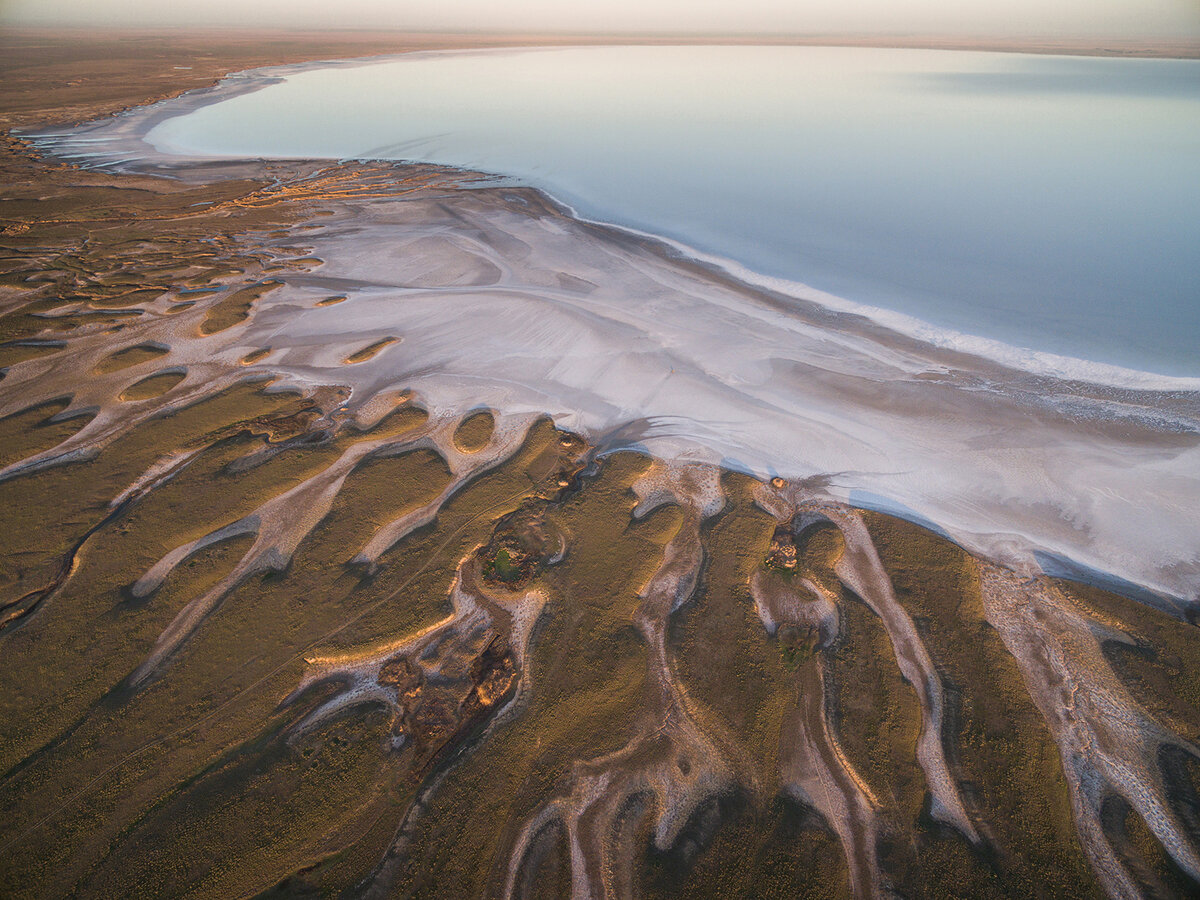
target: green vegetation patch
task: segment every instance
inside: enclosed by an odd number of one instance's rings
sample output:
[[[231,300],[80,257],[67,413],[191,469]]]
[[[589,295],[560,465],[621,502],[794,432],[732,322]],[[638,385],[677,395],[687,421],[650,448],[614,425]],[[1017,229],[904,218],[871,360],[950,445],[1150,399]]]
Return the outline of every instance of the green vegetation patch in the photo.
[[[178,371],[169,371],[150,376],[125,389],[120,396],[120,400],[128,402],[150,399],[163,395],[180,383],[186,376],[186,372]]]
[[[141,344],[123,349],[107,357],[95,366],[94,370],[95,374],[105,374],[144,363],[162,356],[169,352],[167,348],[154,344]]]
[[[484,448],[490,442],[494,429],[494,416],[488,411],[484,410],[469,415],[463,420],[455,431],[453,440],[458,449],[466,453],[476,452]]]

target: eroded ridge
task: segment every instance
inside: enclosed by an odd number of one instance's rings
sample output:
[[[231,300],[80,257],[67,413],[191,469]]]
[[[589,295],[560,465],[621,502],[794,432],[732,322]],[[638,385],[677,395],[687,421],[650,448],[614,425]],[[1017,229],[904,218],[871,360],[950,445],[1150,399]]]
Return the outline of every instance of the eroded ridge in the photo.
[[[1200,883],[1200,852],[1171,803],[1158,757],[1161,749],[1172,746],[1200,759],[1200,748],[1172,732],[1139,704],[1104,657],[1101,640],[1133,640],[1083,610],[1045,577],[1026,578],[991,563],[980,562],[985,616],[1016,660],[1027,688],[1059,747],[1081,845],[1104,889],[1114,898],[1141,898],[1144,891],[1105,833],[1100,815],[1103,802],[1118,794],[1134,808],[1173,859],[1194,880]]]
[[[441,427],[430,428],[423,434],[404,443],[400,453],[418,449],[429,449],[439,454],[451,472],[451,481],[433,500],[401,516],[379,528],[363,548],[354,556],[353,563],[371,572],[377,570],[379,558],[410,533],[432,522],[440,508],[475,478],[498,466],[513,456],[520,448],[536,417],[527,415],[495,416],[495,426],[489,442],[483,448],[470,452],[464,451],[455,443],[454,434],[459,424],[474,413],[468,413],[465,417],[448,419]]]
[[[131,684],[138,685],[157,672],[224,599],[248,578],[270,572],[281,572],[289,565],[299,545],[328,514],[347,477],[366,461],[428,448],[446,458],[454,476],[449,486],[434,500],[382,527],[355,559],[368,558],[373,564],[381,554],[415,529],[432,522],[441,506],[470,480],[514,455],[520,448],[534,416],[499,418],[490,444],[476,454],[462,454],[454,448],[453,436],[460,420],[452,416],[433,416],[413,433],[398,437],[366,438],[351,444],[334,463],[300,484],[264,503],[250,514],[173,549],[132,585],[129,592],[136,598],[144,598],[156,591],[176,568],[198,552],[217,543],[237,537],[254,535],[254,542],[229,573],[208,592],[188,602],[159,637],[146,660],[131,674]],[[386,408],[373,403],[346,424],[360,428],[370,427]]]
[[[522,896],[525,868],[542,840],[556,828],[566,833],[573,896],[577,898],[630,896],[637,849],[632,839],[638,821],[649,817],[655,847],[663,851],[672,848],[696,812],[732,789],[739,779],[714,725],[701,723],[672,670],[666,647],[666,628],[671,615],[693,597],[704,562],[700,533],[703,522],[720,512],[725,505],[719,470],[712,466],[656,462],[633,486],[639,500],[633,516],[640,519],[666,503],[677,505],[684,515],[678,530],[665,549],[661,564],[638,594],[640,601],[632,619],[649,646],[646,709],[633,737],[621,750],[573,765],[569,790],[549,802],[523,826],[510,856],[505,897]]]
[[[867,898],[883,895],[884,889],[877,850],[881,829],[879,806],[868,785],[847,759],[830,726],[826,708],[824,651],[833,645],[839,635],[840,617],[836,597],[819,582],[802,576],[789,577],[758,568],[751,577],[750,590],[759,617],[769,635],[790,638],[811,654],[798,669],[796,703],[785,716],[780,742],[780,774],[785,791],[820,814],[840,841],[850,874],[850,887],[855,897]]]
[[[315,689],[331,688],[334,692],[291,727],[293,741],[349,709],[366,704],[380,704],[391,711],[391,750],[408,753],[408,779],[422,785],[381,861],[358,887],[363,896],[387,896],[416,820],[448,770],[439,766],[463,743],[486,732],[522,707],[531,683],[529,648],[534,631],[550,597],[531,583],[542,569],[560,563],[567,551],[566,536],[545,521],[543,502],[531,501],[499,520],[490,542],[479,547],[459,563],[450,592],[450,616],[418,632],[383,646],[357,652],[307,658],[308,672],[282,705],[292,705]],[[582,467],[580,444],[568,436],[561,440],[566,473],[573,477]]]
[[[93,459],[106,447],[142,423],[178,410],[218,393],[244,380],[219,363],[159,368],[150,375],[133,375],[127,370],[80,383],[72,392],[70,406],[53,417],[51,421],[64,421],[71,418],[89,418],[82,428],[55,446],[0,468],[0,481],[37,472],[50,467]],[[112,401],[138,383],[160,375],[182,375],[181,379],[163,394],[118,404]],[[0,405],[0,418],[53,399],[52,396],[31,395],[16,391],[8,402]]]
[[[270,379],[269,371],[248,372],[239,362],[251,347],[240,342],[241,329],[231,329],[235,334],[206,336],[200,331],[209,307],[197,305],[171,315],[169,303],[176,295],[163,291],[155,301],[143,304],[135,321],[124,324],[119,335],[86,327],[76,328],[68,335],[69,366],[56,356],[26,360],[7,369],[5,398],[0,399],[0,419],[53,400],[69,398],[69,405],[54,419],[87,418],[85,425],[58,445],[0,468],[0,481],[59,465],[90,459],[142,423],[174,412],[219,393],[240,382]],[[162,353],[107,372],[103,363],[128,350],[149,346],[161,349]],[[141,395],[134,389],[156,380],[166,389]]]
[[[965,809],[957,783],[949,770],[942,741],[945,701],[941,679],[911,617],[897,599],[893,586],[860,515],[850,507],[826,501],[811,500],[806,494],[803,485],[789,485],[780,478],[758,486],[755,493],[757,504],[782,522],[789,523],[793,536],[797,537],[813,526],[825,522],[832,524],[843,537],[844,550],[832,568],[840,582],[859,597],[879,617],[886,629],[900,672],[914,689],[921,708],[922,726],[916,749],[917,760],[923,771],[931,797],[931,816],[958,830],[972,841],[978,841],[978,834]]]
[[[267,269],[306,270],[314,261],[297,257],[295,249],[279,247],[270,255],[250,252],[225,236],[198,242],[209,248],[193,266],[184,265],[176,256],[181,250],[164,237],[165,248],[142,240],[122,249],[124,263],[115,271],[104,271],[103,253],[80,251],[44,261],[50,271],[30,286],[23,299],[30,310],[20,328],[29,340],[58,346],[54,352],[22,360],[4,368],[5,393],[0,400],[0,419],[51,401],[70,401],[54,419],[86,418],[86,424],[60,444],[0,468],[0,481],[55,466],[90,459],[136,426],[216,395],[238,382],[273,378],[271,369],[247,370],[241,363],[248,353],[262,350],[245,339],[256,299],[281,286],[277,279],[265,277]],[[243,237],[248,245],[255,240],[252,234]],[[159,254],[168,260],[155,267]]]
[[[309,669],[298,687],[283,703],[288,706],[317,686],[335,686],[335,694],[321,703],[293,727],[293,739],[356,705],[378,703],[392,710],[392,745],[397,751],[411,745],[415,754],[414,770],[423,774],[462,731],[471,729],[485,717],[514,703],[522,686],[528,683],[527,651],[531,634],[548,598],[538,589],[514,590],[486,583],[478,556],[473,554],[460,564],[450,594],[451,615],[439,622],[377,650],[305,659]]]

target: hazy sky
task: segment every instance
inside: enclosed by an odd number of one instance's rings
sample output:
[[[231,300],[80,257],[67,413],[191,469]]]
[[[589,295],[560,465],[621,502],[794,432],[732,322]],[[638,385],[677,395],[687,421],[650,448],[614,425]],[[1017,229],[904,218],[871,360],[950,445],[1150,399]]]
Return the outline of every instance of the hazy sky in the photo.
[[[397,28],[421,30],[644,31],[747,33],[873,32],[995,36],[1157,37],[1200,38],[1200,0],[0,0],[0,23],[151,25],[174,24],[228,24],[336,28]]]

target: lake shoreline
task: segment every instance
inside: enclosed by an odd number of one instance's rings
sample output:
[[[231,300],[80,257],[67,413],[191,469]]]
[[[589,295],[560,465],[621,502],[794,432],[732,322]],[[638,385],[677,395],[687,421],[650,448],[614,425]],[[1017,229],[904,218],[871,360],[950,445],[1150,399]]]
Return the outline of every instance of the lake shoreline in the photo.
[[[1189,180],[1180,150],[1181,126],[1147,134],[1147,150],[1093,133],[1091,113],[1059,133],[1047,120],[1091,80],[1137,122],[1152,100],[1120,97],[1121,90],[1165,91],[1172,110],[1191,110],[1196,100],[1181,82],[1194,63],[1022,63],[1015,69],[998,56],[978,53],[773,48],[764,56],[736,47],[673,48],[663,59],[661,96],[618,116],[609,130],[620,134],[621,123],[684,116],[686,122],[728,112],[738,134],[759,135],[747,150],[699,125],[668,126],[648,137],[629,136],[625,150],[594,156],[606,137],[566,125],[574,115],[549,76],[559,66],[596,85],[589,95],[603,123],[610,100],[637,88],[625,76],[609,84],[613,64],[640,74],[654,50],[632,47],[418,53],[236,73],[214,93],[182,100],[58,141],[58,150],[95,163],[194,158],[382,158],[456,166],[534,185],[589,218],[660,236],[773,289],[817,287],[839,308],[863,312],[903,332],[1057,376],[1131,384],[1123,369],[1187,378],[1198,375],[1194,347],[1180,336],[1196,320],[1182,280],[1188,259],[1187,189],[1168,191],[1161,176],[1148,174],[1110,191],[1117,164]],[[686,88],[699,63],[710,58],[743,73],[730,90],[750,103],[751,112],[728,110],[729,96],[707,111]],[[885,98],[899,111],[883,115],[877,127],[897,142],[897,151],[884,153],[853,137]],[[813,96],[757,92],[765,76],[794,71],[802,82],[815,78]],[[1003,129],[992,123],[1026,104],[1037,113],[1021,127]],[[828,118],[829,104],[840,97],[851,103],[847,128]],[[1002,148],[967,165],[960,152],[982,141]],[[932,116],[926,137],[912,137],[911,116]],[[979,91],[981,107],[959,122],[962,106]],[[766,107],[781,101],[791,113],[774,117]],[[712,138],[712,150],[692,151],[704,134]],[[1130,323],[1124,313],[1131,303],[1145,311]],[[1095,101],[1081,93],[1080,109],[1095,109]],[[821,86],[839,73],[846,87]]]
[[[452,366],[468,365],[454,376],[473,386],[465,393],[419,375],[423,366],[411,336],[393,352],[417,354],[409,365],[411,388],[420,382],[427,399],[444,412],[482,402],[510,412],[549,414],[563,427],[578,431],[604,450],[640,442],[653,454],[700,459],[750,473],[763,479],[777,473],[793,478],[825,477],[841,468],[859,469],[876,474],[853,477],[832,496],[837,500],[864,503],[908,519],[943,528],[968,549],[1031,571],[1041,570],[1031,551],[1069,560],[1064,570],[1106,572],[1120,579],[1180,598],[1186,595],[1187,576],[1174,575],[1162,582],[1143,566],[1163,547],[1148,545],[1132,555],[1115,533],[1110,533],[1104,551],[1084,548],[1093,537],[1072,536],[1073,526],[1052,525],[1053,538],[1045,529],[1052,523],[1018,519],[1003,512],[1003,502],[981,517],[970,495],[974,485],[1008,481],[1010,463],[966,463],[965,447],[985,439],[987,416],[1009,421],[1034,453],[1025,462],[1032,472],[1045,472],[1047,465],[1057,472],[1049,477],[1061,505],[1077,510],[1065,518],[1084,516],[1089,529],[1120,530],[1121,513],[1088,509],[1088,484],[1110,483],[1120,469],[1133,465],[1143,454],[1184,453],[1175,463],[1182,478],[1196,433],[1200,433],[1200,379],[1174,379],[1117,371],[1118,385],[1062,377],[1061,371],[1033,372],[897,331],[863,310],[802,286],[747,280],[735,267],[653,235],[579,218],[572,210],[536,188],[493,183],[489,178],[449,167],[365,163],[376,168],[372,178],[401,183],[414,173],[432,172],[443,196],[475,220],[480,233],[492,233],[497,247],[510,242],[559,254],[549,266],[579,283],[593,285],[573,299],[558,286],[547,295],[541,308],[530,307],[519,314],[532,316],[531,329],[542,315],[567,315],[562,321],[567,334],[585,325],[584,307],[572,310],[599,283],[618,306],[595,310],[605,317],[619,313],[620,298],[645,292],[682,291],[688,302],[709,303],[699,298],[719,298],[725,313],[734,317],[726,336],[745,331],[750,342],[732,358],[730,371],[714,376],[706,372],[705,351],[693,359],[684,359],[682,372],[700,372],[701,395],[710,391],[715,410],[722,408],[721,395],[749,391],[745,398],[755,404],[768,403],[768,409],[790,411],[771,428],[782,429],[772,438],[764,420],[756,424],[730,406],[728,414],[741,423],[732,428],[719,424],[704,407],[668,398],[663,406],[644,406],[624,396],[621,380],[607,386],[588,386],[585,361],[574,359],[575,352],[565,350],[566,382],[527,380],[514,398],[503,386],[513,377],[501,367],[470,372],[470,360],[459,355]],[[58,129],[39,141],[42,150],[67,147],[80,154],[69,161],[127,173],[116,177],[164,177],[199,186],[250,180],[320,181],[327,173],[338,179],[344,169],[354,180],[353,164],[324,161],[251,161],[235,159],[180,158],[155,152],[142,138],[161,118],[173,115],[179,104],[198,107],[219,101],[230,92],[243,93],[271,83],[282,73],[328,63],[315,61],[237,74],[214,87],[201,90],[167,104],[135,109],[116,118],[64,132]],[[371,297],[395,283],[396,274],[364,268],[361,262],[375,255],[393,255],[394,234],[438,232],[439,209],[436,201],[403,203],[385,197],[360,201],[316,191],[314,201],[337,211],[333,218],[308,220],[306,242],[319,267],[309,279],[289,279],[293,286],[262,302],[269,307],[279,297],[281,314],[294,307],[296,295],[307,296],[326,279],[328,289]],[[281,367],[278,354],[256,362],[248,368],[276,374],[286,370],[303,383],[350,380],[359,398],[368,398],[384,384],[371,362],[337,371],[314,369],[298,346],[294,364]],[[828,383],[815,382],[783,395],[755,369],[739,371],[757,356],[777,354],[780,358],[767,364],[795,368],[814,366]],[[450,244],[416,254],[437,268],[439,256],[447,253],[460,264],[474,268],[480,299],[491,296],[485,271],[513,271],[511,261],[472,250],[465,255]],[[364,328],[351,328],[344,350],[330,350],[348,357],[369,343],[397,338],[396,329],[405,328],[411,334],[438,327],[416,320],[375,325],[368,319]],[[625,272],[632,273],[639,267],[655,274],[640,288],[611,273],[588,273],[578,262],[600,251],[631,262]],[[803,422],[824,436],[814,450],[775,456],[766,449],[787,433],[803,441]],[[264,340],[278,341],[278,334],[299,328],[300,318],[280,318],[264,314]],[[663,356],[650,380],[684,384],[691,375],[676,375],[676,366]],[[1074,470],[1052,460],[1054,435],[1078,455]],[[573,242],[558,249],[541,234],[528,230],[527,221],[543,221],[555,233]],[[772,334],[762,324],[797,336],[771,350],[753,343]],[[1037,506],[1039,487],[1017,489],[1010,485],[1014,499]],[[677,437],[664,437],[661,426],[647,427],[655,419],[685,423]],[[904,471],[912,466],[938,473],[933,482],[911,479]],[[523,285],[522,278],[539,277],[533,270],[515,276],[520,290],[535,293],[545,288]],[[341,235],[330,223],[337,222],[348,235],[330,244],[322,239],[322,234]],[[876,386],[874,396],[864,394],[855,381],[864,377]],[[625,355],[619,341],[607,350],[615,364]],[[1171,526],[1167,533],[1177,542],[1189,526]],[[96,147],[112,143],[107,159],[96,160]],[[845,359],[828,356],[827,341],[838,346]],[[651,337],[651,347],[671,344],[672,337]],[[512,348],[490,347],[483,356],[510,353]],[[847,406],[837,397],[847,390],[857,406]],[[686,333],[691,330],[686,313],[676,326]],[[637,320],[634,329],[657,329],[647,321]],[[426,209],[428,218],[411,218],[412,210]],[[472,337],[460,332],[462,347],[471,347]],[[1160,490],[1149,481],[1134,492],[1150,489],[1153,494]],[[615,321],[605,328],[629,328],[631,323]],[[513,215],[517,208],[526,208],[534,218]],[[619,331],[605,331],[601,341],[610,342]],[[385,224],[401,210],[402,224]],[[1104,475],[1091,471],[1099,457]],[[352,303],[336,307],[343,318]],[[363,60],[348,60],[341,65],[360,66]],[[568,400],[579,390],[586,399]],[[546,355],[540,350],[529,348],[534,357]],[[965,402],[979,407],[966,413]],[[1028,431],[1030,415],[1038,425]],[[247,345],[244,352],[257,351],[260,347]],[[1141,474],[1133,476],[1131,484],[1142,481]],[[897,382],[885,388],[883,379]],[[835,451],[839,445],[853,452]],[[445,290],[432,281],[430,288]],[[438,363],[444,371],[448,359]],[[1089,447],[1098,438],[1103,444]],[[265,241],[268,248],[279,241]]]
[[[433,165],[450,173],[458,172],[464,183],[508,183],[530,187],[564,215],[600,228],[658,244],[664,252],[774,297],[819,303],[834,312],[873,320],[882,336],[932,347],[972,369],[993,367],[1078,386],[1089,385],[1126,391],[1179,392],[1200,391],[1200,376],[1169,374],[1016,345],[1002,340],[932,323],[902,311],[842,297],[793,279],[766,274],[727,256],[698,249],[681,240],[619,222],[590,218],[547,189],[500,172],[488,172],[430,162],[402,160],[400,164]],[[465,48],[437,47],[373,56],[315,60],[230,72],[216,83],[175,97],[126,109],[115,115],[65,128],[23,128],[17,133],[39,152],[88,169],[185,179],[261,177],[261,166],[240,155],[196,155],[149,142],[148,135],[165,122],[280,83],[292,75],[322,69],[357,68],[411,56],[456,54]],[[312,165],[339,161],[287,155],[276,158],[291,164]],[[504,51],[506,47],[466,48],[471,52]],[[371,158],[350,157],[343,161],[369,162]]]
[[[176,174],[197,187],[272,177],[281,186],[256,200],[306,209],[293,236],[243,235],[244,252],[303,253],[309,273],[282,271],[245,326],[224,339],[190,336],[186,316],[126,328],[125,343],[137,339],[172,350],[157,365],[196,368],[200,358],[216,363],[214,389],[225,382],[220,360],[243,360],[231,370],[240,377],[280,378],[302,392],[348,387],[350,411],[391,390],[415,390],[430,413],[449,417],[481,406],[511,416],[550,415],[558,426],[584,436],[601,454],[628,448],[752,474],[811,482],[817,497],[873,508],[940,530],[969,550],[1031,574],[1042,570],[1034,554],[1070,561],[1063,571],[1100,572],[1150,589],[1151,602],[1185,610],[1189,575],[1167,573],[1157,555],[1187,552],[1141,541],[1135,551],[1122,527],[1119,494],[1095,506],[1088,485],[1122,481],[1157,508],[1175,510],[1178,499],[1136,470],[1135,459],[1177,454],[1181,477],[1199,432],[1195,390],[1146,391],[1047,379],[905,337],[863,316],[809,298],[763,290],[655,238],[579,219],[537,189],[467,181],[462,171],[434,166],[211,161],[178,166]],[[24,385],[23,405],[70,391],[70,376],[13,369],[8,385]],[[1023,448],[1021,465],[976,449],[999,426]],[[123,388],[98,384],[71,404],[112,410]],[[974,494],[980,485],[1007,481],[1004,500],[982,506]],[[1060,522],[1036,510],[1051,497],[1075,511]],[[629,296],[657,298],[643,309],[628,308]],[[699,344],[662,349],[689,332]],[[1175,524],[1165,531],[1177,541],[1190,526]],[[99,348],[110,340],[98,334],[81,344]],[[526,247],[516,258],[493,248]],[[330,295],[349,298],[330,308],[322,304]],[[363,361],[342,365],[371,347]],[[696,325],[713,318],[711,334]]]
[[[1086,567],[1057,572],[1011,533],[976,555],[949,541],[938,519],[844,487],[876,473],[853,470],[850,449],[902,471],[915,441],[994,457],[994,477],[961,494],[966,508],[1007,498],[1030,515],[1083,531],[1090,507],[1130,494],[1131,541],[1116,548],[1117,569],[1197,532],[1195,392],[1139,392],[1010,375],[981,361],[887,335],[871,320],[751,286],[658,240],[582,220],[541,192],[431,166],[345,162],[215,162],[151,174],[97,172],[62,164],[9,137],[0,147],[6,217],[0,241],[0,457],[71,456],[0,482],[0,728],[0,894],[58,896],[439,893],[603,892],[612,861],[622,885],[665,897],[894,889],[910,896],[1131,894],[1144,878],[1184,896],[1195,887],[1194,843],[1173,802],[1200,781],[1200,768],[1174,756],[1198,735],[1195,568],[1163,569],[1181,588],[1151,595],[1119,581],[1097,591]],[[728,440],[733,419],[773,420],[769,456],[827,453],[819,467],[745,475],[749,460],[670,443],[696,432],[668,416],[638,419],[634,402],[684,401],[701,390],[701,425]],[[1033,438],[1046,453],[1083,452],[1042,473],[1066,486],[1005,482],[1003,460]],[[1110,799],[1126,798],[1155,830],[1135,856],[1108,833]],[[910,474],[910,487],[930,494],[954,454]],[[121,90],[165,93],[177,58],[146,84],[129,77]],[[738,334],[757,350],[730,365]],[[1071,557],[1104,564],[1108,547]],[[1122,483],[1127,467],[1151,481]]]

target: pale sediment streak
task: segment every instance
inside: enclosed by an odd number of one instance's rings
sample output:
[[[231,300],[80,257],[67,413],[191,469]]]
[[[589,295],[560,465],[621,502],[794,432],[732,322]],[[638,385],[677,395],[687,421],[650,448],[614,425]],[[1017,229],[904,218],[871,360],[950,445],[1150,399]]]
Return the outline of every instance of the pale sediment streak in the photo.
[[[725,507],[717,469],[706,466],[657,462],[633,487],[640,500],[633,516],[642,517],[667,502],[683,510],[683,522],[664,550],[663,561],[641,590],[633,621],[648,645],[646,706],[632,738],[620,750],[573,764],[568,791],[548,802],[523,826],[511,852],[504,897],[520,897],[525,864],[548,829],[561,828],[567,841],[573,899],[630,897],[635,849],[622,824],[646,816],[651,824],[654,844],[662,851],[671,849],[700,807],[729,793],[749,773],[740,773],[728,750],[731,743],[717,722],[700,720],[675,674],[666,646],[666,630],[672,614],[694,597],[704,559],[700,531],[702,523]]]
[[[1132,640],[1077,605],[1045,577],[1022,578],[1002,568],[984,562],[981,566],[985,615],[1017,662],[1026,685],[1059,747],[1080,842],[1099,881],[1112,898],[1142,898],[1145,891],[1106,833],[1101,819],[1103,801],[1114,795],[1123,796],[1182,870],[1200,883],[1200,848],[1173,806],[1171,792],[1163,776],[1159,754],[1164,747],[1176,747],[1199,759],[1200,748],[1171,731],[1140,705],[1110,665],[1100,642]]]
[[[347,477],[365,461],[427,448],[438,450],[452,467],[453,480],[435,500],[382,526],[355,558],[374,565],[378,556],[416,529],[432,521],[438,510],[467,482],[517,453],[532,421],[529,417],[501,420],[487,448],[474,458],[455,449],[452,437],[459,421],[445,416],[421,427],[413,435],[367,439],[351,444],[334,463],[297,486],[270,499],[252,513],[172,550],[131,586],[133,596],[141,599],[156,591],[178,566],[208,546],[236,537],[253,535],[255,540],[232,570],[207,593],[188,602],[162,633],[145,661],[132,673],[131,682],[138,685],[157,671],[227,596],[253,575],[285,570],[303,539],[328,515]]]
[[[849,872],[852,895],[863,899],[884,894],[884,881],[879,864],[877,847],[883,824],[878,802],[867,784],[847,758],[834,733],[826,710],[826,663],[820,654],[801,668],[796,701],[785,719],[780,748],[780,772],[783,786],[793,796],[819,813],[839,839]],[[840,632],[840,614],[837,597],[820,583],[802,577],[794,587],[779,577],[760,569],[751,576],[750,588],[757,612],[768,634],[775,637],[780,626],[802,628],[815,638],[813,645],[818,654],[835,644]]]
[[[834,572],[843,585],[859,596],[884,624],[901,674],[913,687],[922,711],[922,727],[916,750],[917,759],[925,775],[932,799],[932,815],[977,842],[978,835],[967,814],[957,786],[946,761],[942,735],[945,707],[944,693],[941,679],[910,615],[898,601],[890,577],[885,570],[866,527],[857,511],[841,505],[811,501],[802,486],[777,488],[763,483],[756,491],[757,504],[788,526],[797,538],[814,525],[824,522],[834,525],[842,537],[845,549],[834,566]]]
[[[916,745],[916,759],[924,773],[931,800],[931,815],[975,842],[980,838],[963,804],[958,784],[947,763],[943,741],[945,701],[942,681],[909,613],[897,600],[892,583],[858,512],[843,505],[814,501],[803,485],[789,485],[781,480],[755,487],[756,504],[773,515],[794,540],[802,537],[809,528],[824,523],[834,526],[842,537],[843,548],[832,569],[837,578],[880,618],[888,635],[901,674],[912,687],[921,709],[922,725]],[[818,656],[802,672],[800,699],[789,720],[791,735],[785,727],[781,752],[785,782],[796,796],[822,813],[841,841],[850,871],[853,892],[859,897],[878,896],[884,891],[875,852],[879,833],[878,804],[865,782],[847,761],[825,716],[824,659]],[[837,599],[827,587],[804,577],[792,588],[761,570],[752,577],[751,590],[759,616],[768,632],[774,633],[780,625],[801,626],[815,635],[815,650],[823,650],[835,641],[840,626]]]

